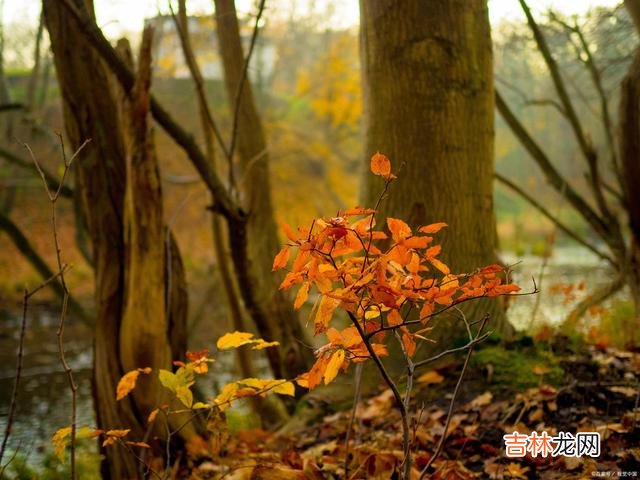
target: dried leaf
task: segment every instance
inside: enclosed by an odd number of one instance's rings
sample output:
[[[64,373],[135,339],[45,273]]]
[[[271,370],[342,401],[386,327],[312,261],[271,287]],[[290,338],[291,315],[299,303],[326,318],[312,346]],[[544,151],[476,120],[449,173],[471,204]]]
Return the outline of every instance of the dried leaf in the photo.
[[[373,174],[378,176],[382,176],[388,178],[391,174],[391,164],[389,159],[384,155],[378,152],[372,156],[370,163],[370,167]]]
[[[334,352],[331,356],[325,370],[323,377],[324,384],[326,385],[330,383],[335,379],[344,360],[345,356],[345,350],[339,349]]]

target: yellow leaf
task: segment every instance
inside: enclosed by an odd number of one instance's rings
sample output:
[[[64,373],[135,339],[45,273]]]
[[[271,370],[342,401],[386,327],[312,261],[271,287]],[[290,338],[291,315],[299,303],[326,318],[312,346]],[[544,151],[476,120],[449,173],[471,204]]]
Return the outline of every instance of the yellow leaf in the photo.
[[[332,354],[325,370],[323,378],[325,385],[331,383],[336,377],[341,366],[342,366],[345,356],[344,350],[340,349]]]
[[[117,393],[116,400],[119,401],[130,393],[135,387],[138,377],[140,374],[140,370],[134,370],[127,373],[122,377],[118,383],[117,388]]]
[[[317,334],[322,332],[326,330],[335,310],[339,304],[339,300],[333,298],[326,295],[323,295],[318,308],[314,323],[315,325],[315,333]]]
[[[257,339],[254,344],[252,348],[254,350],[260,350],[271,347],[280,345],[278,341],[276,341],[268,342],[262,339]]]
[[[215,398],[214,402],[219,408],[222,411],[227,408],[232,400],[236,398],[236,393],[238,389],[238,385],[235,383],[232,383],[225,385],[219,395]]]
[[[193,395],[190,389],[190,385],[185,385],[177,388],[175,392],[176,396],[186,407],[190,408],[193,403]]]
[[[304,282],[300,287],[297,293],[294,303],[294,308],[299,309],[304,303],[308,297],[310,286],[310,282]]]
[[[272,267],[272,271],[278,270],[286,267],[288,261],[290,256],[290,246],[284,246],[278,253],[274,259]]]
[[[112,429],[114,430],[110,430],[106,431],[105,435],[109,437],[112,437],[121,438],[127,435],[130,431],[130,429]]]
[[[69,426],[58,429],[52,436],[52,441],[56,454],[61,461],[65,460],[64,459],[64,453],[66,446],[68,442],[67,438],[71,433],[72,428]]]
[[[441,383],[444,379],[444,377],[434,370],[431,370],[426,372],[417,378],[417,382],[423,384],[434,384]]]
[[[380,309],[378,305],[371,305],[365,312],[365,319],[370,320],[379,317],[381,313]]]
[[[224,349],[234,348],[254,342],[253,335],[252,333],[235,331],[235,332],[224,334],[217,342],[217,349]]]
[[[374,175],[382,176],[388,178],[391,173],[391,166],[389,158],[382,154],[378,152],[373,155],[370,162],[370,166],[371,170]]]
[[[289,381],[288,381],[277,384],[271,390],[275,393],[285,395],[294,396],[295,392],[295,387],[293,383]]]
[[[211,405],[201,402],[196,402],[192,405],[192,409],[210,409],[211,407]]]

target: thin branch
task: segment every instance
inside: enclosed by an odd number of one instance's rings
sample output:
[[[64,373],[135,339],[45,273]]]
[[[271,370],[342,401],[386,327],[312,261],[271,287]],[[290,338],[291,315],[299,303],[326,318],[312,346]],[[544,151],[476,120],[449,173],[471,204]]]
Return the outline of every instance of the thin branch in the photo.
[[[0,157],[17,166],[33,173],[33,164],[10,151],[0,146]],[[53,174],[43,167],[41,167],[43,173],[47,181],[48,189],[57,190],[60,184],[55,175]],[[73,190],[67,186],[63,186],[61,189],[61,196],[69,198],[73,198]]]
[[[228,154],[228,158],[230,162],[229,169],[229,184],[231,189],[235,188],[235,180],[233,174],[232,161],[236,146],[239,126],[239,116],[244,88],[245,84],[247,80],[249,64],[256,44],[259,30],[259,24],[265,8],[265,0],[260,0],[254,26],[249,49],[244,63],[242,72],[235,99],[232,133]]]
[[[579,146],[588,164],[591,188],[599,208],[605,219],[614,228],[614,220],[601,188],[597,153],[583,128],[572,102],[557,64],[548,45],[547,41],[534,18],[525,0],[518,0],[521,6],[540,52],[549,70],[553,83],[570,125],[573,131]]]
[[[69,299],[69,291],[66,284],[64,273],[65,269],[62,262],[61,249],[57,226],[56,211],[56,204],[68,173],[74,161],[90,140],[86,140],[68,160],[61,135],[59,135],[64,165],[64,169],[59,186],[55,191],[50,190],[46,178],[42,169],[31,149],[28,145],[24,145],[31,157],[42,179],[44,187],[50,199],[51,211],[51,224],[58,268],[60,284],[64,292],[58,327],[56,334],[60,362],[66,375],[71,393],[71,422],[70,445],[70,476],[72,480],[76,480],[76,448],[75,444],[77,423],[77,393],[78,387],[71,368],[66,359],[64,344],[64,331]]]
[[[355,327],[367,350],[371,358],[376,366],[384,381],[391,390],[393,394],[402,418],[403,440],[403,445],[409,443],[410,428],[408,418],[408,414],[402,397],[395,382],[390,377],[380,358],[373,348],[371,344],[366,337],[366,334],[355,315],[351,312],[347,312],[352,323]],[[410,467],[410,461],[405,463]]]
[[[193,79],[198,99],[198,104],[203,125],[203,131],[208,150],[212,150],[213,146],[208,131],[213,132],[216,139],[226,158],[230,157],[229,150],[225,144],[220,131],[213,117],[206,94],[204,79],[197,61],[188,30],[188,19],[186,11],[186,0],[178,0],[178,11],[177,16],[174,11],[170,0],[169,7],[178,32],[184,58]]]
[[[14,245],[43,279],[48,279],[54,277],[54,272],[50,268],[18,226],[7,216],[0,212],[0,231],[4,231],[12,241]],[[89,319],[87,314],[80,304],[73,297],[69,297],[69,304],[72,310],[84,324],[89,325]],[[44,285],[49,285],[54,292],[61,300],[64,296],[64,292],[59,283],[55,282],[45,281]]]
[[[575,190],[552,164],[549,158],[511,110],[498,90],[496,89],[495,94],[496,106],[502,117],[516,137],[538,165],[548,182],[558,193],[562,193],[568,202],[585,220],[602,239],[610,246],[616,243],[612,238],[607,224]]]
[[[469,362],[477,342],[469,344],[467,355],[459,378],[454,390],[449,407],[443,432],[436,448],[436,450],[420,473],[420,480],[422,480],[427,475],[427,471],[435,460],[440,454],[447,435],[448,428],[451,420],[456,399],[465,374],[469,364]],[[489,319],[488,313],[483,319],[476,336],[476,341],[480,336]]]
[[[238,204],[231,198],[216,172],[210,168],[208,159],[198,146],[193,136],[176,121],[151,94],[150,103],[150,109],[153,117],[174,141],[182,147],[216,200],[216,209],[226,217],[239,222],[245,220],[246,214]],[[131,90],[134,84],[134,75],[130,68],[123,62],[95,22],[82,12],[69,0],[58,0],[76,21],[80,30],[85,36],[87,40],[110,68],[128,96],[131,96]]]
[[[541,213],[557,227],[561,231],[578,243],[591,251],[599,257],[607,261],[616,267],[617,263],[612,257],[600,251],[563,223],[532,196],[530,195],[523,189],[499,173],[495,173],[494,176],[498,181],[512,190],[524,199]]]
[[[2,442],[0,446],[0,465],[2,465],[2,459],[6,450],[6,445],[11,434],[12,426],[17,406],[17,396],[19,389],[23,364],[24,343],[26,330],[28,302],[31,297],[54,281],[63,274],[67,267],[65,265],[64,269],[49,277],[34,289],[30,291],[24,290],[22,306],[22,317],[21,321],[19,339],[15,373],[13,386],[9,408],[4,432]]]

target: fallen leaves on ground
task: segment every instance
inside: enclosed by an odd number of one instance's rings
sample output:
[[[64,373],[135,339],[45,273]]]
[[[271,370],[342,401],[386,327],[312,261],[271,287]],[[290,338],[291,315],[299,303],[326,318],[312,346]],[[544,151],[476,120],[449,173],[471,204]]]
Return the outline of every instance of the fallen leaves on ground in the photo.
[[[567,373],[564,387],[553,387],[545,384],[498,399],[489,391],[469,393],[457,402],[441,455],[433,463],[426,478],[448,480],[485,479],[577,479],[597,476],[596,472],[612,472],[611,477],[621,472],[640,472],[640,409],[636,407],[640,369],[640,354],[589,347],[587,352],[568,355],[562,362]],[[191,479],[202,479],[257,480],[388,479],[396,477],[402,461],[402,444],[399,413],[394,407],[394,397],[388,389],[359,403],[348,449],[344,442],[352,411],[333,413],[297,432],[280,435],[261,431],[242,432],[230,438],[225,447],[224,456],[204,456],[192,459]],[[598,431],[603,439],[599,458],[545,457],[508,458],[505,454],[503,435],[515,431],[527,434],[534,431],[556,435],[560,432]],[[444,430],[449,398],[419,410],[413,414],[413,460],[412,479],[418,479],[420,471],[429,461]],[[423,383],[423,389],[446,388],[451,372],[444,383],[435,385],[431,380]],[[428,377],[434,379],[440,372],[434,371]]]

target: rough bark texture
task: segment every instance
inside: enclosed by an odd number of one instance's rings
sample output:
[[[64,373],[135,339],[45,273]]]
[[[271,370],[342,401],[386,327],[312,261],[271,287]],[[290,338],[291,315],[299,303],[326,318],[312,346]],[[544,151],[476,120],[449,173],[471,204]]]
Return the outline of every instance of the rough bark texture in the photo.
[[[270,349],[269,360],[276,376],[286,376],[290,378],[306,370],[311,354],[300,342],[305,342],[306,336],[288,298],[277,288],[277,278],[271,271],[272,259],[279,249],[279,243],[271,195],[268,152],[264,132],[248,79],[245,79],[239,99],[239,105],[236,137],[239,162],[238,175],[243,204],[249,215],[246,231],[248,240],[248,264],[247,275],[238,281],[242,289],[248,281],[252,287],[254,306],[245,297],[245,302],[263,338],[282,342],[280,349]],[[243,81],[245,57],[242,48],[234,0],[215,0],[218,39],[223,63],[228,98],[233,112],[238,96],[239,86]],[[238,231],[234,232],[234,225],[229,225],[232,251],[243,243],[234,242],[234,238],[243,231],[244,225],[237,225]],[[244,275],[238,263],[243,263],[240,252],[232,252],[236,269],[240,276]]]
[[[364,98],[366,146],[366,170],[362,200],[364,205],[374,205],[382,188],[380,179],[369,174],[368,166],[371,155],[378,151],[389,156],[399,177],[392,186],[388,198],[382,202],[380,220],[388,216],[406,219],[412,227],[442,221],[450,226],[438,239],[442,240],[443,258],[455,272],[467,272],[497,261],[497,243],[493,205],[494,101],[491,39],[486,0],[457,0],[423,1],[361,0],[361,56]],[[483,302],[466,312],[475,319],[477,314],[491,311],[493,328],[509,330],[500,302]],[[446,336],[442,328],[441,335],[435,334],[441,339]],[[456,328],[465,329],[461,323]]]
[[[115,389],[119,379],[128,369],[146,366],[167,368],[168,358],[180,356],[182,352],[169,352],[166,314],[160,314],[160,320],[140,310],[149,307],[135,303],[141,301],[135,287],[151,288],[148,277],[140,285],[137,271],[126,270],[133,259],[141,269],[152,268],[160,280],[165,277],[163,253],[154,253],[154,258],[144,257],[140,245],[150,238],[133,237],[136,248],[131,247],[131,236],[125,238],[124,227],[126,214],[129,235],[133,224],[140,233],[148,226],[153,231],[153,241],[160,240],[159,250],[164,248],[164,230],[157,225],[157,205],[132,205],[132,201],[145,202],[158,202],[158,192],[143,192],[135,199],[129,197],[125,215],[125,186],[133,174],[131,168],[127,176],[127,155],[133,165],[139,136],[129,134],[124,130],[121,109],[123,94],[98,55],[86,41],[68,11],[56,0],[44,0],[45,23],[49,32],[63,105],[66,132],[72,148],[76,148],[87,138],[93,139],[91,145],[76,163],[76,194],[82,195],[93,251],[97,315],[95,325],[94,394],[98,423],[101,428],[132,428],[132,437],[143,438],[146,428],[147,403],[138,404],[141,398],[130,396],[116,403]],[[101,469],[105,478],[137,478],[139,465],[131,455],[119,447],[110,447],[103,452],[106,456]],[[184,290],[179,268],[173,268],[171,280],[171,298]],[[76,5],[93,18],[92,0],[74,0]],[[148,333],[152,333],[162,358],[148,352]],[[138,214],[148,208],[154,210],[153,226],[138,222],[147,221]],[[152,185],[152,168],[147,167],[138,173],[149,180],[148,185]],[[165,285],[154,285],[163,292],[154,296],[163,308]],[[171,319],[178,331],[184,318]],[[172,248],[172,258],[180,258],[176,248]],[[137,132],[145,140],[147,132]],[[144,358],[137,357],[135,351],[140,351]],[[184,300],[178,302],[184,312]],[[148,148],[151,143],[144,143],[143,150]]]
[[[631,236],[627,261],[623,263],[625,267],[625,273],[635,306],[636,317],[640,318],[640,190],[638,186],[640,182],[640,48],[638,48],[629,70],[622,84],[621,93],[619,125],[620,139],[620,153],[621,159],[623,188],[626,199]],[[625,4],[634,21],[638,33],[640,33],[640,0],[625,0]],[[629,329],[634,341],[638,338],[636,333],[637,323]]]

